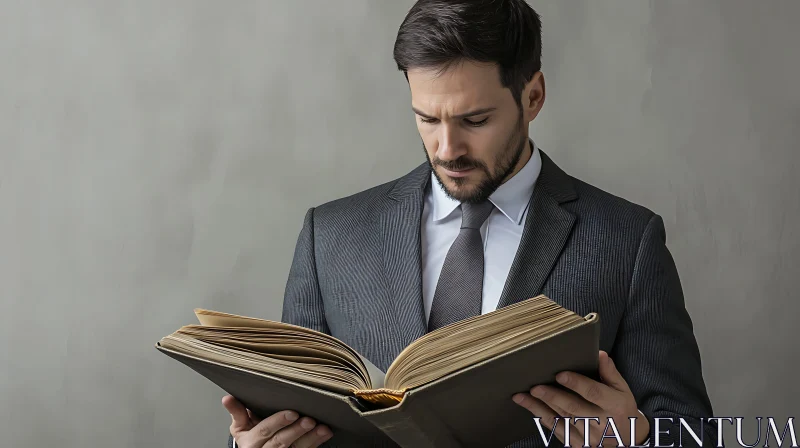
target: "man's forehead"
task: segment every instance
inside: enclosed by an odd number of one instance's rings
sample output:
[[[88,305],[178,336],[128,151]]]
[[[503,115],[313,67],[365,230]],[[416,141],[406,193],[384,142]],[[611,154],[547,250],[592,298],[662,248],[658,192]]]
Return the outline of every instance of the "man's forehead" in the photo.
[[[465,63],[452,67],[444,72],[434,69],[417,69],[409,70],[408,75],[413,108],[438,114],[438,109],[444,109],[449,114],[459,114],[476,108],[495,107],[499,96],[504,93],[496,68],[487,65],[479,66]]]

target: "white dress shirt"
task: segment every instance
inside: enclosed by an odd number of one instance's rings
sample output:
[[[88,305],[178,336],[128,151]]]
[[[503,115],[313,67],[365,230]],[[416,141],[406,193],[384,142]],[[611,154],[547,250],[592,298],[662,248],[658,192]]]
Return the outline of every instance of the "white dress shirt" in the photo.
[[[529,160],[519,172],[499,187],[489,198],[495,208],[480,229],[484,246],[484,274],[482,304],[482,314],[496,309],[509,272],[520,242],[531,196],[541,169],[541,157],[538,149],[531,139],[533,152]],[[423,297],[426,320],[429,316],[436,287],[448,250],[459,233],[462,216],[460,202],[448,197],[432,173],[431,187],[427,190],[423,210],[421,236],[422,247]]]

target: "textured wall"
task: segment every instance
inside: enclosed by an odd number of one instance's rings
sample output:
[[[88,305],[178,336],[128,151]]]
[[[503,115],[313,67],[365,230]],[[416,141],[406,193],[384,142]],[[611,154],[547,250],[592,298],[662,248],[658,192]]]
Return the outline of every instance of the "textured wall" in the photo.
[[[3,447],[222,447],[230,418],[219,403],[222,392],[152,348],[160,337],[193,320],[194,306],[276,318],[295,240],[306,208],[397,177],[424,160],[405,82],[390,59],[394,36],[411,0],[133,1],[75,0],[71,2],[0,0],[0,432]],[[705,375],[717,416],[788,416],[797,409],[798,332],[793,321],[800,310],[795,282],[800,261],[800,184],[793,176],[799,167],[800,90],[797,86],[800,2],[788,0],[764,3],[741,0],[646,2],[534,2],[544,19],[547,102],[531,133],[566,171],[662,214],[667,225],[668,241],[678,264],[703,357]]]

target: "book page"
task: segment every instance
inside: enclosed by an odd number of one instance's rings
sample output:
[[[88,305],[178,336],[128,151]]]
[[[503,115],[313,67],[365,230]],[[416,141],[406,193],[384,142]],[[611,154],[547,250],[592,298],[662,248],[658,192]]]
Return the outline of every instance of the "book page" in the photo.
[[[383,388],[385,383],[385,373],[372,363],[368,359],[362,355],[356,352],[358,356],[362,361],[367,369],[369,376],[370,380],[371,388],[376,389]]]
[[[462,320],[428,333],[413,342],[400,353],[387,371],[386,387],[391,389],[412,388],[435,380],[446,375],[495,356],[541,339],[564,330],[585,324],[588,319],[560,306],[543,294],[491,312]]]
[[[195,309],[195,314],[201,325],[213,327],[236,327],[259,328],[278,330],[295,329],[302,333],[316,336],[323,340],[334,341],[354,354],[361,360],[366,369],[372,388],[380,388],[384,386],[385,380],[385,373],[376,366],[365,357],[332,336],[309,329],[281,322],[277,322],[250,317],[236,315],[208,310],[202,309]]]

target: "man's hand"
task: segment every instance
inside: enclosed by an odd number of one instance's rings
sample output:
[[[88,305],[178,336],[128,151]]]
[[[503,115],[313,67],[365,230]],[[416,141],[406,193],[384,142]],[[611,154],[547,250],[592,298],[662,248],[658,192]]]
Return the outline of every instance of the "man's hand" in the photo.
[[[606,352],[600,350],[599,361],[599,372],[603,382],[601,383],[574,372],[562,372],[556,377],[559,383],[575,392],[574,393],[543,385],[534,386],[528,394],[521,393],[514,395],[513,399],[516,403],[530,411],[534,416],[539,417],[543,428],[553,428],[556,416],[560,416],[555,433],[560,442],[565,443],[565,418],[570,422],[569,445],[575,447],[584,447],[585,423],[589,422],[589,446],[599,446],[607,425],[608,417],[611,417],[624,446],[631,446],[630,417],[635,417],[635,444],[640,445],[646,441],[650,428],[649,422],[639,411],[633,395],[627,384]],[[615,433],[612,427],[608,425],[607,437],[602,440],[604,446],[618,446],[618,440],[614,437]],[[586,417],[591,419],[574,421],[575,417]]]
[[[278,412],[260,421],[234,397],[227,395],[221,401],[232,417],[232,423],[230,427],[230,432],[236,442],[237,447],[246,448],[275,448],[280,447],[307,448],[316,448],[332,436],[331,430],[323,425],[319,425],[312,419],[308,417],[301,417],[295,412],[290,410]]]

